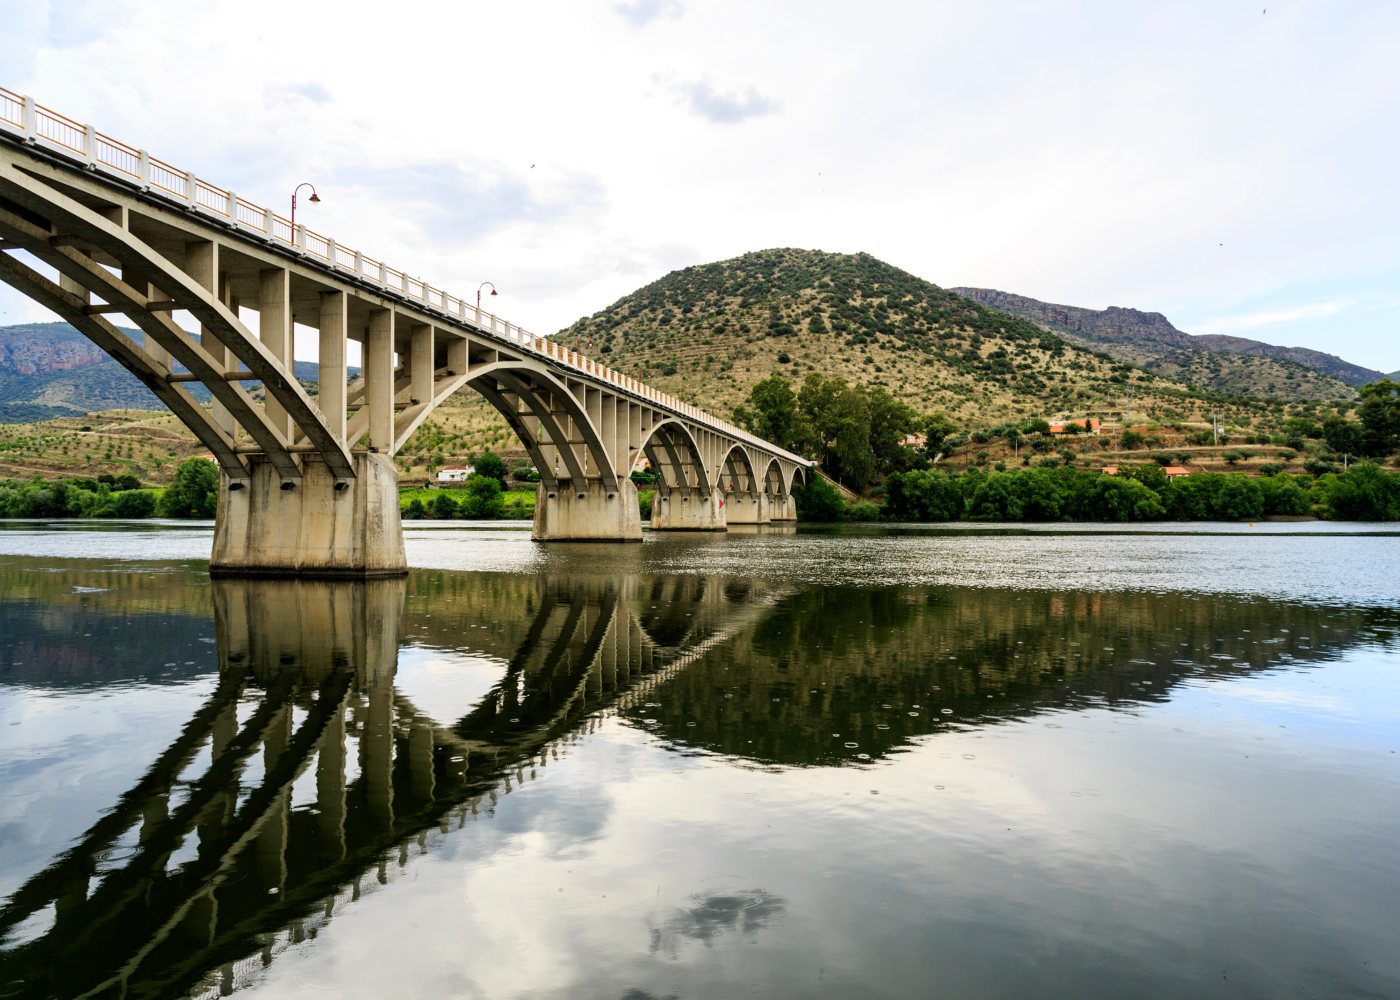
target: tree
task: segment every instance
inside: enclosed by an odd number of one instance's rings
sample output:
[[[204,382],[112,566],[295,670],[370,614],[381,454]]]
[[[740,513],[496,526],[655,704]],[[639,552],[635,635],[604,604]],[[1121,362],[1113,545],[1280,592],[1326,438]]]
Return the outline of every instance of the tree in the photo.
[[[403,511],[402,518],[408,520],[419,520],[427,518],[427,509],[419,497],[412,498]]]
[[[218,467],[211,461],[197,456],[185,461],[178,467],[172,485],[166,488],[159,505],[160,513],[166,517],[182,517],[205,518],[213,517],[216,511],[219,481]]]
[[[924,421],[925,449],[931,461],[938,458],[948,437],[957,430],[956,424],[947,416],[939,411],[926,416]]]
[[[838,521],[844,515],[845,502],[835,488],[820,475],[812,473],[810,483],[795,485],[792,493],[796,506],[799,520],[821,522]]]
[[[1331,450],[1340,454],[1355,456],[1361,455],[1365,446],[1362,426],[1358,423],[1349,421],[1337,414],[1332,414],[1325,419],[1322,426],[1324,439]]]
[[[780,375],[776,374],[755,384],[748,396],[747,403],[736,407],[734,413],[736,422],[750,432],[787,450],[796,450],[799,446],[797,396],[788,380]]]
[[[1366,455],[1382,457],[1400,450],[1400,384],[1386,378],[1367,385],[1360,390],[1361,403],[1358,408],[1358,414],[1363,430],[1363,443]]]
[[[451,519],[457,516],[459,512],[459,505],[448,490],[438,490],[426,507],[434,519]]]
[[[112,515],[118,518],[133,519],[152,517],[157,508],[157,497],[152,491],[137,489],[127,489],[113,495],[112,504]]]
[[[500,483],[494,478],[477,473],[468,477],[465,487],[466,494],[460,505],[462,516],[469,519],[489,519],[503,517],[504,503]]]
[[[473,463],[476,475],[488,477],[496,481],[501,489],[505,488],[507,471],[504,461],[495,453],[489,450],[482,453]]]
[[[873,387],[866,392],[869,415],[869,441],[877,470],[882,473],[908,468],[915,456],[903,442],[917,428],[918,416],[914,409],[896,398],[882,387]]]

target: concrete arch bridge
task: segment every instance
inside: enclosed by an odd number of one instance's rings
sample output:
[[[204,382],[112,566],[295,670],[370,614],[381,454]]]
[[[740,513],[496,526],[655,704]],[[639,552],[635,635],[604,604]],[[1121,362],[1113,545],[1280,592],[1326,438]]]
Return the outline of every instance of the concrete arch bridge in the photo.
[[[465,387],[479,393],[502,414],[540,471],[534,535],[537,540],[640,540],[641,525],[631,472],[646,459],[659,477],[651,521],[653,529],[711,530],[795,519],[792,491],[811,463],[694,406],[532,334],[399,270],[15,93],[0,91],[0,278],[64,319],[140,378],[195,434],[220,465],[221,481],[211,573],[353,576],[397,575],[406,571],[392,457],[438,404]],[[317,331],[320,371],[314,396],[293,375],[293,338],[296,325]],[[360,375],[347,380],[349,343],[360,345]],[[205,407],[189,392],[193,382],[206,386],[214,401]],[[120,316],[142,332],[139,341],[117,328]]]

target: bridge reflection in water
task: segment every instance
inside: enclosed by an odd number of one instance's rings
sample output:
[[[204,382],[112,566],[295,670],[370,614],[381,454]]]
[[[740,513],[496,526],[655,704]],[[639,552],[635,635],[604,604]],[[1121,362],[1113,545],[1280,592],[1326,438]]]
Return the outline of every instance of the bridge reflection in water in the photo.
[[[368,880],[387,883],[395,855],[399,864],[536,775],[570,743],[755,622],[773,598],[688,577],[647,583],[636,577],[546,583],[518,577],[504,580],[505,592],[528,622],[499,682],[465,716],[448,725],[428,717],[394,687],[407,583],[402,578],[355,582],[216,580],[212,582],[220,676],[213,693],[140,780],[68,851],[12,894],[0,911],[0,934],[29,939],[0,954],[2,978],[38,995],[167,995],[209,976],[208,989],[227,993],[283,946],[301,941],[346,901],[360,898]],[[442,599],[430,576],[426,589]]]
[[[989,726],[1047,711],[1145,706],[1188,679],[1222,680],[1261,668],[1314,664],[1359,643],[1394,640],[1397,616],[1390,611],[1328,608],[1247,598],[912,588],[782,590],[755,580],[628,576],[552,580],[514,575],[419,573],[409,581],[321,582],[214,580],[211,585],[220,674],[210,696],[147,771],[72,847],[15,891],[0,909],[0,979],[36,995],[160,996],[188,989],[216,996],[251,982],[278,953],[311,937],[344,906],[388,882],[440,839],[490,811],[498,797],[539,776],[573,744],[614,715],[675,743],[776,766],[863,766],[950,727]],[[402,635],[406,648],[479,649],[506,665],[496,683],[454,722],[432,718],[395,683]],[[6,598],[48,601],[55,629],[65,628],[62,601],[77,601],[71,576],[16,575]],[[184,608],[135,584],[124,598],[161,614],[206,615],[205,591],[182,585],[170,591]],[[482,624],[467,636],[455,603]]]

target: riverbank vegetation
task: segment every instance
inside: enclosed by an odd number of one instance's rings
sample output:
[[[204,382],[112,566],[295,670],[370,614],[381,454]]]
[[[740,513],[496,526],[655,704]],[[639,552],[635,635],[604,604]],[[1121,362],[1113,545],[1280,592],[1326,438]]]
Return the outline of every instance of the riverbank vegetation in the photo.
[[[972,521],[1097,521],[1101,522],[1255,520],[1271,517],[1374,521],[1400,520],[1400,472],[1390,472],[1373,463],[1362,463],[1340,473],[1329,472],[1319,476],[1279,474],[1255,478],[1239,473],[1208,473],[1169,479],[1157,464],[1124,468],[1113,474],[1060,467],[952,474],[932,469],[892,473],[885,482],[883,508],[867,502],[848,503],[826,479],[817,476],[809,485],[793,490],[802,521],[875,520],[925,522]]]

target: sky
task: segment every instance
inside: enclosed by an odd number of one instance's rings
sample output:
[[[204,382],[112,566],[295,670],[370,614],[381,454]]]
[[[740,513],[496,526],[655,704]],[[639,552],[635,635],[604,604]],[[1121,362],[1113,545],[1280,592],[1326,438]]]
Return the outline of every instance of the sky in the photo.
[[[298,205],[299,222],[469,300],[483,280],[499,288],[495,311],[537,333],[551,333],[673,270],[775,246],[868,253],[939,285],[992,287],[1056,303],[1160,311],[1185,332],[1230,334],[1325,351],[1386,373],[1400,368],[1400,4],[1384,2],[1278,3],[967,2],[872,0],[860,6],[823,0],[548,0],[370,5],[250,0],[193,4],[144,0],[5,0],[0,45],[0,84],[284,214],[296,184],[315,183],[322,202]],[[52,318],[13,291],[0,287],[0,325]]]

